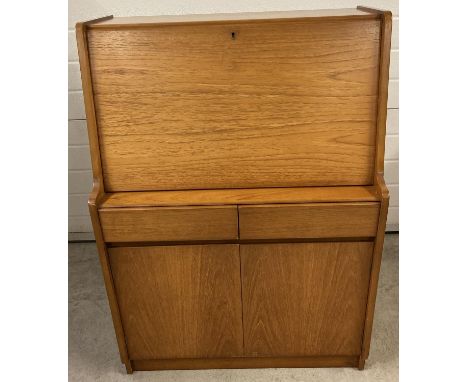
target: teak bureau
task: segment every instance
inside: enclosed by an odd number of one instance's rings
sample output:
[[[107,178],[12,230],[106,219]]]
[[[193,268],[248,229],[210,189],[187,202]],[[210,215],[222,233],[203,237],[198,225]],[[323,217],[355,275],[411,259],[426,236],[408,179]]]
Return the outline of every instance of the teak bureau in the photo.
[[[384,149],[391,24],[391,13],[358,7],[358,9],[237,14],[115,18],[108,17],[76,25],[94,180],[89,206],[121,358],[128,371],[182,368],[319,367],[342,366],[363,368],[368,357],[389,197],[383,176]]]

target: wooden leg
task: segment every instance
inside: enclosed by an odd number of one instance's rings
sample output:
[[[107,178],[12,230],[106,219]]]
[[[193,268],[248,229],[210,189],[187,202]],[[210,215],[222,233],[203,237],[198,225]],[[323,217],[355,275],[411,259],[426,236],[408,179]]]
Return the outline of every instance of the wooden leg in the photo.
[[[127,374],[133,374],[133,369],[131,363],[130,359],[129,361],[128,359],[126,362],[125,360],[125,364],[124,362],[126,368]]]
[[[362,354],[359,358],[358,367],[359,370],[364,370],[365,364],[365,357],[362,356]]]

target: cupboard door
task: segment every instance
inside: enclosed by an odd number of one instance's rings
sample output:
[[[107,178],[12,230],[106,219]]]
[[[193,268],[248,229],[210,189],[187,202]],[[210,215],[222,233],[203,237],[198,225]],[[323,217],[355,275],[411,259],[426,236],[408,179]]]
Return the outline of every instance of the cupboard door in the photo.
[[[326,243],[265,244],[241,245],[242,283],[245,352],[245,356],[299,356],[356,355],[360,354],[373,246],[373,242],[336,242]]]
[[[181,246],[129,247],[109,248],[109,256],[130,359],[136,360],[170,358],[201,358],[241,356],[243,343],[242,324],[239,250],[238,245],[186,245]]]

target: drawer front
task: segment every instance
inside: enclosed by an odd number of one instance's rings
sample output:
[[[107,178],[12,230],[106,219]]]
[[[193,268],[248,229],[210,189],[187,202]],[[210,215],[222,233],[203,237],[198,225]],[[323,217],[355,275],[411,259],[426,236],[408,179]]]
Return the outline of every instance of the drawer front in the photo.
[[[314,204],[295,204],[273,205],[239,206],[239,219],[240,239],[276,239],[299,238],[372,237],[376,235],[379,213],[379,203],[318,203]]]
[[[238,226],[237,209],[233,206],[220,206],[218,207],[171,207],[149,208],[125,208],[101,209],[99,213],[105,242],[173,241],[212,240],[229,240],[238,238]]]

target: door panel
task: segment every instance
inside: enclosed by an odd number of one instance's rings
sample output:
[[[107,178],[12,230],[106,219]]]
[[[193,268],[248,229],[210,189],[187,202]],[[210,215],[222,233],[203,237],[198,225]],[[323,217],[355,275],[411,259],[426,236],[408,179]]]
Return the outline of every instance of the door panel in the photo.
[[[113,192],[124,191],[341,185],[369,185],[373,183],[375,153],[381,23],[378,19],[365,20],[359,19],[279,20],[183,25],[161,25],[142,28],[95,29],[88,32],[88,44],[105,190]]]
[[[110,262],[126,338],[130,359],[200,358],[242,356],[242,329],[241,296],[239,272],[240,268],[238,245],[189,245],[183,246],[131,247],[109,248]]]
[[[243,312],[245,351],[246,356],[356,355],[360,354],[373,246],[372,242],[339,242],[334,243],[309,243],[241,245]]]

